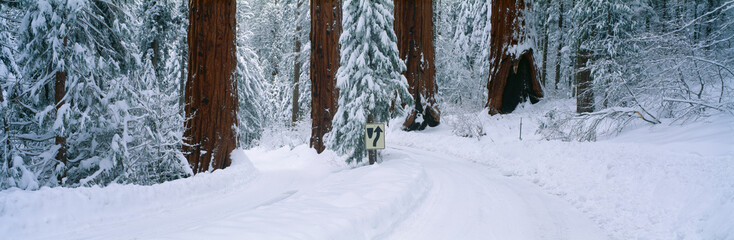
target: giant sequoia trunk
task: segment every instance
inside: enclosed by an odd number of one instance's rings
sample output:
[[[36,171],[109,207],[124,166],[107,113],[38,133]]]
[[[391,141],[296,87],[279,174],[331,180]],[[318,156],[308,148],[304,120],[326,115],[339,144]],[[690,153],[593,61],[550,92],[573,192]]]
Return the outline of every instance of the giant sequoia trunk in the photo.
[[[236,137],[237,121],[236,110],[238,105],[236,81],[234,74],[237,61],[235,56],[236,22],[236,5],[235,0],[190,0],[189,5],[189,24],[188,35],[189,55],[188,74],[185,91],[186,129],[184,134],[185,142],[183,150],[194,173],[205,172],[211,167],[215,169],[225,168],[231,164],[230,154],[236,147]]]
[[[534,61],[532,48],[527,47],[531,41],[526,31],[522,13],[527,6],[523,0],[498,0],[492,2],[491,17],[491,33],[490,68],[489,79],[487,84],[488,92],[488,100],[486,105],[489,109],[489,114],[508,113],[514,110],[517,105],[529,98],[533,104],[543,97],[543,92],[538,79],[537,68]]]
[[[400,56],[408,68],[404,74],[409,85],[409,91],[413,97],[415,105],[413,110],[409,115],[404,124],[405,130],[421,130],[428,126],[434,127],[440,123],[440,112],[435,97],[437,89],[435,82],[435,77],[433,31],[433,7],[432,0],[394,0],[394,13],[395,17],[394,26]]]
[[[311,0],[311,50],[310,73],[312,84],[312,109],[311,113],[312,123],[312,132],[310,140],[310,145],[320,153],[325,149],[323,138],[331,129],[333,117],[337,110],[338,89],[336,89],[336,74],[339,67],[339,38],[342,30],[341,21],[342,12],[340,0]]]

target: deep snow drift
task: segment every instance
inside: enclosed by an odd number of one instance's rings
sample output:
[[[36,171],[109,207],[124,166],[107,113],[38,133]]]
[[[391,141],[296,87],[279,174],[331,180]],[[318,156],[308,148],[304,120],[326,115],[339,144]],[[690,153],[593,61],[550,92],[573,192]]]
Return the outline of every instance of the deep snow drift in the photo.
[[[34,192],[11,189],[0,192],[0,235],[2,239],[734,239],[734,161],[734,116],[716,115],[692,123],[651,125],[635,122],[618,136],[587,143],[547,141],[534,134],[540,118],[550,109],[571,107],[568,101],[545,101],[535,105],[522,105],[511,115],[489,116],[482,112],[445,116],[441,126],[420,132],[402,132],[394,121],[386,132],[387,149],[382,151],[383,162],[374,166],[351,166],[344,164],[342,158],[329,151],[319,155],[305,145],[277,148],[277,142],[299,143],[309,131],[274,134],[257,149],[234,152],[233,167],[184,179],[152,186],[114,185],[103,188],[44,188]],[[478,121],[486,134],[478,139],[454,136],[455,126],[470,126]],[[521,117],[523,124],[521,141],[519,125]]]

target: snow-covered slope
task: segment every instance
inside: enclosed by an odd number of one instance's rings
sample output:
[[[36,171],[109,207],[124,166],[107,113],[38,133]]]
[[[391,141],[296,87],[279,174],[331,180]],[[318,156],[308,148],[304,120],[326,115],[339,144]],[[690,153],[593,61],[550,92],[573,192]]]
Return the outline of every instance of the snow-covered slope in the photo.
[[[734,150],[734,116],[715,116],[684,125],[657,125],[635,124],[618,136],[589,143],[546,141],[534,134],[540,116],[551,108],[568,106],[567,102],[557,101],[524,106],[511,115],[489,116],[482,112],[445,117],[441,126],[420,132],[402,132],[395,121],[386,132],[387,149],[381,151],[383,162],[374,166],[345,165],[342,158],[329,151],[319,155],[305,145],[273,149],[259,148],[235,153],[233,167],[189,178],[152,186],[113,185],[105,188],[46,188],[31,192],[12,189],[0,192],[0,239],[734,239]],[[463,119],[479,122],[487,135],[477,138],[455,137],[452,131]],[[523,121],[523,140],[519,140],[519,121]]]

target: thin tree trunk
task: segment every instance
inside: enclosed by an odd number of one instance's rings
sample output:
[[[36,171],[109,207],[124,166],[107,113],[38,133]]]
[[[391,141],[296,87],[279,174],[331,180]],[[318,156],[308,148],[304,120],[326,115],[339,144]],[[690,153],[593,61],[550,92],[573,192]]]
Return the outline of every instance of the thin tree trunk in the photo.
[[[55,76],[55,101],[54,101],[57,113],[63,103],[62,101],[65,93],[66,72],[58,71]],[[67,164],[66,145],[66,138],[60,134],[55,137],[55,144],[60,146],[60,147],[55,157],[57,161],[63,164]],[[57,176],[60,185],[65,174]]]
[[[236,81],[234,74],[237,62],[235,55],[236,25],[236,0],[220,0],[216,1],[202,0],[190,0],[189,5],[189,25],[188,34],[189,56],[188,74],[185,92],[186,114],[187,118],[185,124],[186,129],[184,134],[185,142],[183,150],[194,173],[206,172],[210,169],[223,169],[231,164],[230,154],[236,147],[237,109],[238,105]]]
[[[662,28],[663,32],[667,32],[668,18],[668,16],[667,11],[668,13],[666,2],[668,1],[661,1],[662,3],[662,20],[661,18]]]
[[[413,110],[405,121],[404,126],[407,130],[423,129],[427,126],[436,127],[440,122],[440,112],[435,97],[437,90],[435,78],[433,31],[433,0],[394,0],[394,27],[397,38],[397,43],[400,54],[407,66],[407,71],[403,73],[407,80],[409,87],[409,91],[413,96],[415,105]],[[423,114],[423,123],[416,123],[416,114]]]
[[[576,71],[576,78],[577,86],[576,84],[577,100],[577,113],[594,112],[594,101],[593,84],[593,80],[591,76],[591,70],[587,68],[591,55],[591,51],[584,49],[579,49],[577,53],[577,57],[575,69]]]
[[[547,72],[547,68],[548,48],[548,41],[549,43],[548,34],[548,24],[544,23],[544,30],[543,35],[544,33],[543,40],[543,51],[542,64],[543,64],[542,68],[541,81],[543,86],[547,85],[546,84]]]
[[[692,25],[693,37],[695,43],[699,43],[698,42],[700,38],[700,32],[699,34],[700,28],[701,28],[699,24],[694,24],[696,25]],[[693,19],[698,19],[699,16],[698,11],[698,3],[695,1],[693,1],[694,8]]]
[[[291,118],[292,124],[294,127],[298,119],[299,111],[299,106],[298,101],[300,97],[299,94],[300,91],[299,86],[300,86],[299,82],[301,71],[301,66],[299,60],[300,53],[301,49],[300,33],[302,29],[299,23],[295,23],[297,24],[296,31],[294,38],[294,55],[295,53],[294,62],[293,81],[292,104],[292,114]],[[298,1],[296,9],[296,13],[300,12],[300,9],[304,1]],[[298,14],[296,14],[296,21],[298,18]]]
[[[321,153],[325,148],[323,136],[331,130],[332,122],[333,117],[337,110],[338,89],[336,87],[336,73],[339,67],[339,62],[340,58],[339,51],[340,50],[339,39],[342,29],[341,23],[342,9],[340,0],[312,0],[310,10],[312,19],[311,22],[311,50],[310,73],[312,85],[312,107],[311,111],[312,125],[312,132],[309,145]]]
[[[179,113],[181,116],[185,116],[185,88],[187,80],[186,67],[187,59],[187,53],[184,47],[182,47],[180,53],[181,54],[179,59],[180,63],[180,67],[179,94]],[[182,42],[182,46],[183,46],[184,42],[183,40]]]
[[[297,36],[295,42],[295,47],[294,52],[296,53],[294,61],[293,84],[294,85],[292,95],[292,113],[291,120],[293,125],[295,125],[298,119],[299,112],[299,108],[298,101],[300,97],[299,94],[299,88],[300,84],[299,83],[301,68],[299,61],[299,53],[301,49],[301,43]],[[302,28],[299,26],[296,31],[299,32]]]
[[[710,15],[709,19],[711,20],[706,23],[706,29],[705,33],[704,40],[706,44],[706,49],[709,50],[710,48],[708,42],[709,37],[710,37],[713,30],[713,26],[715,22],[713,18],[715,17]],[[708,0],[708,8],[707,12],[712,12],[716,7],[714,1],[715,0]]]
[[[278,65],[280,59],[277,59],[277,61],[270,61],[272,70],[271,75],[271,83],[275,83],[276,82],[276,78],[279,73]],[[278,32],[280,29],[280,19],[276,19],[274,25],[275,23],[274,28],[270,30],[271,34],[271,38],[275,43],[275,39],[279,36],[277,36]],[[274,4],[276,8],[281,8],[278,4],[278,0],[273,0]],[[277,46],[277,43],[274,48],[278,48],[281,46]]]
[[[568,88],[572,91],[571,96],[574,97],[577,95],[575,85],[577,84],[576,81],[575,73],[571,73],[564,77],[567,79]],[[571,52],[569,58],[570,58],[569,65],[566,66],[570,69],[574,69],[575,67],[576,55],[574,55],[578,53],[578,46],[574,46],[574,48]],[[571,7],[572,9],[575,7],[578,0],[573,0],[572,3]]]
[[[151,44],[151,47],[153,52],[153,56],[151,60],[152,66],[153,64],[154,71],[156,78],[160,80],[162,77],[162,73],[161,73],[159,64],[161,59],[160,60],[159,47],[159,42],[156,38]]]
[[[55,107],[58,116],[58,111],[64,103],[63,102],[63,98],[65,94],[65,86],[67,75],[67,73],[63,71],[57,71],[55,75],[54,100]],[[67,153],[66,138],[61,135],[56,135],[55,140],[55,144],[60,146],[55,158],[60,163],[65,165],[67,162]],[[57,176],[58,183],[61,184],[63,179],[66,176],[65,172]],[[64,37],[63,44],[66,47],[68,38]]]
[[[179,114],[185,118],[185,87],[187,80],[187,76],[188,48],[186,47],[187,43],[187,38],[181,38],[179,43],[180,48],[179,55],[180,53],[179,60],[180,64],[179,79]],[[183,15],[184,13],[188,14],[187,3],[178,3],[180,4],[178,12]]]
[[[10,117],[7,114],[0,116],[0,121],[4,122],[3,123],[3,133],[5,133],[5,141],[2,145],[2,156],[5,158],[0,160],[4,161],[10,165],[13,162],[10,162],[10,158],[9,154],[10,150],[10,141],[9,134],[10,136],[9,130],[8,121]],[[0,104],[1,104],[5,101],[2,92],[3,90],[1,85],[0,88]]]
[[[561,76],[560,73],[560,68],[562,63],[561,54],[562,49],[563,45],[563,34],[565,34],[563,30],[563,17],[564,13],[563,2],[559,0],[559,10],[558,31],[559,37],[558,42],[556,58],[555,73],[555,87],[556,91],[558,89],[558,85],[560,81]]]
[[[9,138],[10,132],[8,122],[11,116],[7,114],[0,115],[0,119],[3,123],[3,133],[5,133],[5,139],[3,143],[0,143],[2,146],[2,157],[3,157],[0,161],[5,161],[8,167],[11,167],[12,165],[10,154],[10,146],[11,148],[10,140],[10,136]],[[4,104],[5,100],[3,96],[3,89],[1,84],[0,87],[0,104]]]

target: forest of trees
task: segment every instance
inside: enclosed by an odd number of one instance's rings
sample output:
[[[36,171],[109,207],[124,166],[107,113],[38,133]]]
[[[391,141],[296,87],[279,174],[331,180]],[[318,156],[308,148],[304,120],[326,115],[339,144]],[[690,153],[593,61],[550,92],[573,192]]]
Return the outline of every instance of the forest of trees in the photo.
[[[235,147],[254,148],[268,129],[292,129],[303,123],[311,128],[310,145],[319,152],[330,149],[348,157],[348,161],[362,162],[365,154],[361,132],[367,120],[384,121],[400,117],[404,130],[419,130],[440,125],[441,115],[483,111],[489,114],[510,113],[518,104],[546,99],[576,99],[576,112],[557,110],[548,112],[539,132],[549,139],[593,141],[597,134],[615,131],[635,117],[656,125],[664,118],[682,122],[713,112],[734,113],[734,0],[512,0],[508,1],[490,0],[227,0],[215,1],[137,0],[0,0],[0,189],[17,188],[33,190],[45,186],[88,186],[114,183],[155,184],[229,166],[229,154]]]

